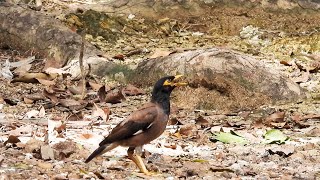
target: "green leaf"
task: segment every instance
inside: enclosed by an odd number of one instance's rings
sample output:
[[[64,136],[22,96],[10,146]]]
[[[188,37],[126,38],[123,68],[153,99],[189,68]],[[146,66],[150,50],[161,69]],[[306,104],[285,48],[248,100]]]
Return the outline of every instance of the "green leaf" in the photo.
[[[213,139],[217,140],[224,143],[232,143],[241,144],[245,145],[243,144],[248,144],[248,141],[244,138],[238,134],[233,131],[229,131],[231,132],[223,132],[215,133],[213,137]]]
[[[264,136],[265,142],[266,143],[270,144],[273,143],[282,144],[290,138],[288,137],[281,132],[281,131],[276,129],[272,129],[272,130],[267,131]]]

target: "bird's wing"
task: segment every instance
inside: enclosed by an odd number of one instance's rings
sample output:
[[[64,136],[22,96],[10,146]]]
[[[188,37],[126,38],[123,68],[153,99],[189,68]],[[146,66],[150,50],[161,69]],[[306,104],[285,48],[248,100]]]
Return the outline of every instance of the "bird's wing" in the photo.
[[[155,104],[151,103],[148,103],[140,109],[139,109],[132,114],[126,119],[117,125],[111,132],[99,145],[100,146],[122,140],[126,139],[133,136],[140,131],[144,131],[144,130],[148,129],[154,120],[155,120],[158,113],[158,108]]]

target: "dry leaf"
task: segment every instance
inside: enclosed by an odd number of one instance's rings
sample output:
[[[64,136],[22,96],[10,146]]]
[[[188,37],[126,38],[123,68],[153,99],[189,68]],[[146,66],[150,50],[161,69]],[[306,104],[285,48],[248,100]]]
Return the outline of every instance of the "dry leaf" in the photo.
[[[176,118],[170,118],[168,122],[168,125],[183,125],[183,123],[182,123]]]
[[[70,74],[70,73],[61,69],[53,68],[54,67],[50,67],[46,69],[45,72],[45,73],[50,74],[56,75],[57,73],[57,75]]]
[[[277,112],[272,114],[266,118],[266,122],[267,124],[274,123],[281,123],[285,122],[284,120],[285,116],[285,112]]]
[[[83,88],[83,81],[80,81],[77,86],[72,86],[68,88],[71,93],[75,95],[77,95],[82,94]]]
[[[263,120],[262,118],[257,119],[259,120],[253,121],[251,126],[253,126],[255,128],[259,129],[263,127],[264,127]]]
[[[145,94],[145,91],[130,84],[129,84],[122,90],[125,95],[132,96],[140,95]]]
[[[123,93],[121,92],[123,91],[117,90],[113,91],[109,91],[106,96],[105,101],[106,103],[110,103],[114,104],[119,103],[126,99]]]
[[[47,86],[51,86],[57,84],[55,82],[50,80],[38,78],[34,78],[41,84]]]
[[[294,146],[290,145],[284,145],[278,146],[279,145],[275,146],[269,149],[268,150],[271,155],[274,154],[278,154],[278,155],[283,157],[287,157],[293,154],[295,150]]]
[[[6,141],[5,140],[4,145],[9,144],[7,143],[13,144],[17,144],[15,143],[21,142],[18,138],[17,136],[11,135],[10,135]]]
[[[78,101],[73,99],[59,99],[60,104],[65,107],[79,106],[82,104]]]
[[[25,116],[29,119],[33,117],[37,117],[39,115],[39,111],[37,110],[32,110],[28,112],[27,112]]]
[[[52,148],[56,151],[55,158],[55,159],[62,160],[69,157],[69,156],[77,151],[77,146],[75,142],[68,140],[67,141],[61,142],[53,145]]]
[[[112,57],[115,59],[122,60],[124,60],[125,56],[126,55],[120,54],[118,54]]]
[[[195,119],[196,124],[201,125],[208,125],[209,123],[209,121],[204,118],[204,117],[200,115],[196,120]]]
[[[94,103],[94,108],[95,108],[92,113],[92,116],[95,117],[100,117],[104,120],[102,121],[107,121],[109,118],[109,114],[106,114],[104,110],[98,107],[97,104]]]
[[[193,131],[195,130],[195,126],[190,124],[185,124],[187,125],[184,125],[180,128],[179,133],[183,136],[189,136],[193,135]]]
[[[33,93],[35,94],[30,94],[23,96],[30,100],[36,101],[40,100],[44,100],[45,98],[43,94],[37,93]]]
[[[31,69],[32,65],[31,64],[27,64],[22,66],[21,66],[17,68],[14,70],[14,74],[17,75],[21,76],[25,74]]]
[[[43,106],[42,105],[38,115],[40,118],[45,117],[45,110]]]
[[[177,145],[175,144],[165,144],[164,147],[174,149],[178,148],[177,147]]]
[[[91,88],[95,91],[98,91],[102,86],[103,85],[99,84],[89,81],[90,82],[87,82]]]
[[[25,97],[24,98],[24,102],[27,104],[33,104],[34,101]]]
[[[97,93],[97,96],[100,102],[105,102],[106,98],[106,95],[109,88],[105,85],[105,86],[100,87]]]
[[[67,124],[63,123],[59,126],[54,128],[59,134],[66,131],[66,125]]]
[[[50,99],[53,103],[54,104],[58,104],[59,102],[58,98],[56,97],[55,93],[51,93],[46,90],[48,89],[44,89],[43,94],[44,96]]]
[[[82,139],[86,139],[86,140],[91,138],[94,137],[92,134],[81,134],[80,137]]]
[[[24,75],[17,77],[12,80],[12,83],[17,82],[33,83],[37,83],[40,82],[36,79],[45,79],[49,80],[53,78],[49,75],[44,73],[25,73]]]
[[[74,114],[71,114],[71,115],[67,117],[67,121],[76,121],[83,120],[83,112],[81,111],[78,112]]]
[[[152,58],[151,59],[153,58],[164,57],[169,55],[173,52],[171,51],[170,51],[162,49],[156,49],[154,53],[148,58]]]
[[[286,66],[291,66],[291,63],[290,63],[286,61],[282,60],[281,59],[280,64],[282,64]]]

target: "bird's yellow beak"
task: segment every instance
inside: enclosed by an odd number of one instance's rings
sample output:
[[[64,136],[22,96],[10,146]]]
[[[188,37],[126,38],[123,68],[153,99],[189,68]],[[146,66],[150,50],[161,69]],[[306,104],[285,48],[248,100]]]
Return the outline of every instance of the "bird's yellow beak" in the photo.
[[[176,75],[172,81],[170,81],[166,80],[163,85],[166,86],[164,85],[177,86],[184,86],[188,84],[184,82],[176,82],[182,77],[184,76],[182,75]]]

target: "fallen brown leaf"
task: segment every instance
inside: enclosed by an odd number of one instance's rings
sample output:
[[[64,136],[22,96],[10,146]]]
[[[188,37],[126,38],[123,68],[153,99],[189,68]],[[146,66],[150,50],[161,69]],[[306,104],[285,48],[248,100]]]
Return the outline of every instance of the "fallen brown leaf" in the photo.
[[[55,105],[59,103],[59,101],[55,93],[53,93],[49,92],[46,88],[45,90],[44,88],[43,95],[51,100],[54,105],[55,103]]]
[[[80,137],[84,139],[89,139],[93,137],[93,135],[91,134],[81,134]]]
[[[282,64],[286,66],[291,66],[291,63],[290,63],[286,61],[282,60],[281,59],[280,64]]]
[[[91,88],[95,91],[98,91],[102,86],[103,85],[99,84],[89,81],[90,82],[87,82]]]
[[[100,102],[105,102],[106,98],[106,95],[109,90],[109,86],[108,88],[105,84],[104,86],[101,86],[98,91],[97,94],[97,96]]]
[[[196,124],[201,125],[208,125],[209,123],[209,121],[204,118],[204,117],[200,115],[200,117],[199,115],[197,119],[195,119]]]
[[[177,145],[175,144],[165,144],[164,147],[174,149],[178,148],[177,147]]]
[[[13,144],[17,144],[15,143],[21,142],[18,138],[17,136],[11,135],[10,135],[6,141],[5,140],[4,145],[9,144],[7,143]]]
[[[83,120],[83,117],[84,115],[82,111],[79,111],[79,112],[72,114],[67,117],[67,121],[76,121]]]
[[[80,80],[77,86],[74,86],[68,87],[68,89],[71,93],[75,95],[79,95],[82,94],[83,89],[84,85],[83,87],[83,82],[81,81]],[[85,90],[86,92],[86,89]]]
[[[133,96],[145,94],[145,91],[130,84],[128,84],[122,91],[124,92],[122,93],[129,96]]]
[[[68,140],[67,141],[61,142],[53,145],[52,147],[56,152],[55,159],[62,160],[69,157],[69,156],[77,151],[77,146],[75,142]]]
[[[170,118],[168,122],[168,125],[181,125],[184,124],[180,122],[182,121],[180,121],[176,118]]]
[[[120,54],[118,54],[112,57],[115,59],[122,60],[124,60],[125,56],[126,55]]]
[[[43,100],[45,99],[44,95],[40,93],[33,93],[35,94],[30,94],[23,96],[29,99],[34,101]]]
[[[283,128],[286,124],[284,117],[285,119],[285,112],[276,112],[272,114],[266,118],[265,123],[268,126],[272,127]]]
[[[41,146],[45,143],[44,142],[33,138],[28,141],[27,142],[25,147],[25,151],[28,153],[36,152],[40,152],[40,150]]]
[[[24,98],[24,102],[27,104],[33,104],[34,101],[25,97]]]
[[[59,134],[66,131],[66,124],[64,123],[59,126],[54,128]]]
[[[180,128],[179,133],[184,136],[188,136],[188,137],[193,135],[193,131],[197,128],[194,127],[196,126],[191,124],[187,124],[185,125],[184,125]]]
[[[40,78],[34,78],[41,84],[47,86],[51,86],[57,84],[53,81]]]
[[[113,91],[109,91],[106,96],[105,101],[106,103],[110,103],[114,104],[119,103],[126,99],[123,93],[121,93],[123,92],[119,90],[115,90]]]

